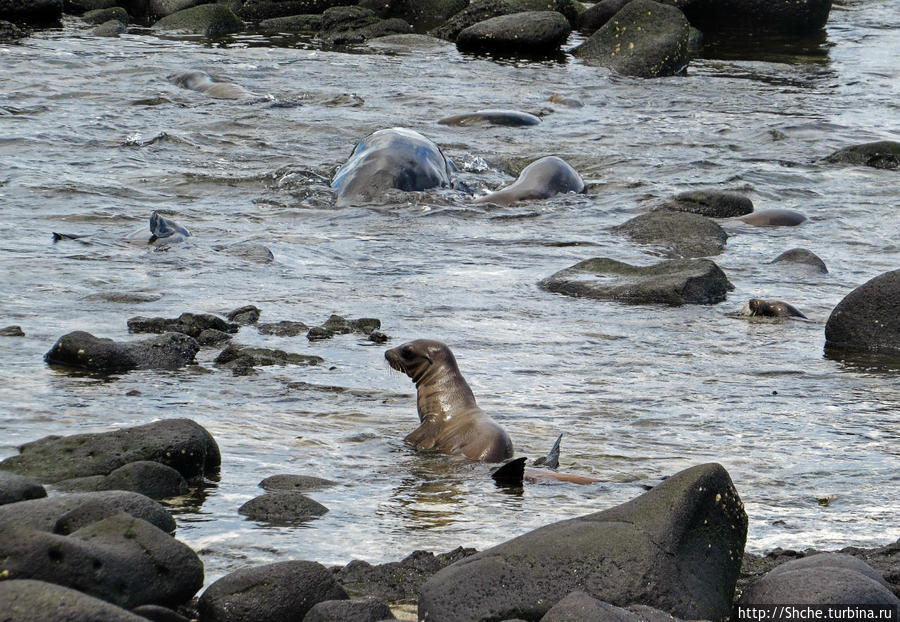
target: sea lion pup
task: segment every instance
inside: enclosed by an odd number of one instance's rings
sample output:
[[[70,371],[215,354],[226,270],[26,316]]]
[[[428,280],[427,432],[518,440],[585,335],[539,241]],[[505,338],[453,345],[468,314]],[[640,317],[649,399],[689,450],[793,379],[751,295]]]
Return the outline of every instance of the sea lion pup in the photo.
[[[409,376],[417,386],[417,407],[421,425],[403,440],[418,450],[431,450],[454,455],[463,455],[473,460],[488,462],[500,462],[513,456],[513,445],[505,430],[476,405],[474,395],[459,370],[454,355],[445,344],[434,340],[418,339],[385,351],[385,359],[392,368]]]
[[[582,193],[585,187],[583,179],[565,160],[555,156],[549,156],[538,159],[524,168],[515,182],[503,189],[475,199],[475,203],[493,203],[503,205],[508,205],[521,200],[549,198],[557,194],[569,192]]]
[[[254,94],[239,85],[228,82],[217,82],[210,75],[203,71],[193,70],[170,75],[166,78],[178,86],[203,93],[213,98],[224,99],[242,99],[254,97]]]
[[[746,314],[752,317],[798,317],[806,319],[806,316],[790,304],[780,301],[767,300],[756,298],[751,298],[747,304],[746,310]]]

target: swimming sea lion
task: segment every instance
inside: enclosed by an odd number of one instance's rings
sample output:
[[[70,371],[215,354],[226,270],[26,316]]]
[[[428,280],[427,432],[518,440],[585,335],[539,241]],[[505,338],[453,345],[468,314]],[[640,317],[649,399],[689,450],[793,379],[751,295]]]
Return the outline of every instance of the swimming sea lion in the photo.
[[[225,99],[243,99],[256,96],[241,86],[233,83],[216,81],[206,72],[195,70],[172,74],[166,79],[183,88],[200,92],[214,98]]]
[[[510,458],[513,453],[512,443],[505,430],[476,405],[474,395],[459,370],[454,355],[445,344],[434,340],[418,339],[385,351],[385,358],[391,367],[408,375],[417,386],[417,407],[421,425],[404,439],[406,443],[419,450],[434,450],[442,453],[465,456],[473,460],[499,462]]]
[[[148,237],[146,229],[139,229],[125,238],[130,242],[158,246],[181,242],[192,235],[187,229],[174,221],[161,216],[155,209],[151,214],[149,222],[150,230],[150,234]]]
[[[536,160],[523,169],[516,181],[507,187],[474,200],[478,203],[493,203],[503,205],[509,205],[517,201],[531,199],[545,199],[560,193],[571,192],[579,193],[583,191],[585,186],[583,179],[567,162],[557,156],[548,156]]]
[[[761,317],[798,317],[806,319],[806,316],[790,304],[780,301],[772,301],[755,298],[749,300],[747,307],[750,316]]]
[[[739,218],[745,223],[757,226],[795,226],[800,224],[808,219],[802,214],[792,210],[776,208],[763,210],[751,213]]]
[[[374,132],[360,142],[355,148],[349,159],[338,169],[330,185],[337,193],[337,206],[343,206],[370,202],[391,188],[406,191],[417,191],[450,185],[452,166],[436,144],[417,132],[404,128],[389,128]]]
[[[489,109],[474,112],[456,115],[441,119],[437,122],[442,125],[461,126],[490,125],[516,127],[537,125],[541,123],[541,119],[535,115],[514,110]]]
[[[528,458],[522,457],[511,460],[494,470],[491,477],[498,485],[520,487],[524,482],[535,483],[546,483],[557,481],[585,485],[602,481],[585,475],[569,473],[560,473],[556,471],[559,465],[560,445],[563,434],[560,434],[547,456],[536,459],[533,464],[537,468],[525,469],[525,463]]]

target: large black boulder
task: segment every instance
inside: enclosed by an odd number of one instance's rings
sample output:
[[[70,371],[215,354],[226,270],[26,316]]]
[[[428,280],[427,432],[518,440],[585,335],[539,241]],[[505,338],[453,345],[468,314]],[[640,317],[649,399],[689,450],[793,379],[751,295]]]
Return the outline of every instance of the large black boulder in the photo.
[[[530,11],[498,16],[477,23],[461,31],[456,40],[458,48],[465,51],[487,51],[511,53],[527,53],[534,54],[551,52],[559,48],[566,40],[571,31],[571,27],[568,21],[561,13],[554,11]]]
[[[686,619],[721,619],[730,615],[735,584],[740,569],[748,522],[742,503],[725,469],[719,464],[704,464],[682,471],[632,501],[601,512],[548,525],[453,564],[432,577],[419,591],[418,618],[447,621],[518,618],[536,620],[572,591],[581,590],[598,599],[619,606],[641,602]]]
[[[705,32],[733,32],[762,31],[795,34],[811,33],[822,29],[826,24],[833,0],[727,0],[664,0],[680,7],[694,26]]]
[[[175,469],[186,478],[215,474],[220,466],[221,458],[218,445],[206,429],[190,419],[168,419],[143,425],[102,433],[88,433],[63,437],[51,436],[20,446],[20,455],[11,457],[0,462],[0,468],[31,477],[45,483],[52,483],[67,479],[97,475],[106,475],[126,464],[139,461],[154,461]]]
[[[829,356],[839,357],[844,353],[871,353],[895,357],[900,356],[900,310],[900,270],[895,270],[876,277],[858,287],[845,297],[833,310],[826,324],[825,331],[825,349]]]
[[[531,11],[554,11],[563,14],[571,25],[576,22],[581,11],[581,4],[573,0],[473,0],[468,6],[456,13],[444,23],[430,31],[433,36],[450,41],[456,41],[460,32],[475,24],[498,16]]]
[[[31,499],[36,499],[46,497],[47,495],[46,491],[40,483],[28,477],[7,471],[0,470],[0,505]]]
[[[67,491],[86,491],[123,490],[137,492],[153,499],[162,499],[185,494],[189,488],[188,483],[177,470],[154,461],[136,461],[118,468],[107,475],[99,475],[63,480],[55,484],[55,488]]]
[[[203,622],[295,622],[302,619],[313,606],[322,601],[346,599],[347,595],[325,567],[318,563],[310,561],[293,560],[237,570],[214,582],[202,595],[199,600],[200,617]]]
[[[692,212],[662,210],[639,215],[622,224],[612,228],[612,231],[624,234],[635,242],[661,247],[666,256],[685,258],[705,257],[721,253],[729,236],[719,224],[707,217]]]
[[[583,297],[614,301],[631,304],[664,304],[676,306],[686,304],[713,304],[725,300],[727,292],[734,287],[719,266],[709,259],[685,259],[664,261],[651,266],[636,266],[608,258],[591,258],[564,269],[540,281],[538,286],[547,291],[577,297]]]
[[[150,523],[126,514],[121,513],[83,527],[67,536],[54,534],[19,525],[0,526],[0,558],[9,577],[40,580],[73,588],[125,608],[151,603],[173,607],[190,599],[203,583],[203,564],[190,548]]]
[[[367,597],[359,599],[347,600],[332,600],[320,602],[313,606],[303,619],[303,622],[377,622],[396,619],[387,604],[375,598]]]
[[[106,491],[102,492],[77,493],[17,502],[0,507],[0,525],[10,524],[19,525],[49,532],[68,534],[84,526],[119,513],[125,513],[144,520],[169,533],[175,530],[176,525],[170,513],[158,503],[141,494],[125,491]]]
[[[4,622],[145,622],[147,620],[115,605],[73,589],[41,581],[24,579],[0,581],[0,610]]]
[[[63,10],[63,0],[0,0],[0,20],[19,23],[27,23],[36,25],[51,24],[56,22],[61,18]]]
[[[87,370],[102,373],[114,373],[140,369],[176,369],[194,362],[194,358],[200,347],[196,339],[181,333],[166,333],[154,338],[140,341],[119,342],[106,338],[99,338],[85,331],[74,331],[61,337],[45,355],[44,359],[48,364]]]

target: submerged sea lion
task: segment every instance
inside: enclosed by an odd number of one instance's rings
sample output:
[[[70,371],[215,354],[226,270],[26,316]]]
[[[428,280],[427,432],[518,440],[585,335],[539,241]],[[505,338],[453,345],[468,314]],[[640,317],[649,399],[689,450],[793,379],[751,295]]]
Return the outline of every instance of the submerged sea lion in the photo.
[[[452,166],[436,144],[417,132],[404,128],[389,128],[374,132],[361,141],[355,148],[349,159],[338,169],[330,185],[337,193],[337,205],[341,206],[371,202],[390,189],[406,191],[418,191],[451,185]]]
[[[748,224],[756,226],[796,226],[808,220],[803,214],[792,210],[776,208],[753,212],[744,216],[740,217],[740,220]]]
[[[217,82],[206,72],[195,70],[173,74],[167,77],[168,80],[183,88],[200,92],[214,98],[223,99],[243,99],[256,96],[242,86],[228,82]]]
[[[560,473],[556,471],[559,465],[560,445],[563,434],[560,434],[547,456],[539,458],[533,463],[536,468],[526,469],[525,464],[528,458],[522,457],[511,460],[494,470],[491,477],[498,485],[515,487],[522,486],[523,482],[536,483],[547,483],[555,481],[585,485],[602,481],[593,477],[571,473]]]
[[[773,301],[756,298],[753,298],[748,301],[747,308],[748,314],[752,317],[798,317],[806,319],[806,316],[790,304],[780,301]]]
[[[151,213],[149,222],[150,232],[148,237],[146,229],[140,229],[127,236],[128,241],[135,243],[160,246],[174,243],[183,242],[186,238],[191,236],[191,233],[184,227],[173,221],[162,216],[155,210]]]
[[[535,115],[514,110],[489,109],[447,117],[439,120],[438,124],[454,126],[463,126],[490,125],[516,127],[537,125],[541,123],[541,119]]]
[[[454,455],[463,455],[473,460],[499,462],[510,458],[513,453],[512,443],[505,430],[478,407],[472,392],[459,370],[454,355],[445,344],[434,340],[418,339],[385,351],[385,358],[391,367],[408,375],[417,386],[417,407],[421,425],[404,439],[406,443],[419,450],[431,450]]]
[[[813,271],[821,273],[828,273],[827,267],[823,260],[811,251],[801,248],[794,248],[782,253],[769,263],[789,263],[804,266]]]
[[[560,193],[570,192],[581,193],[585,186],[583,179],[565,160],[555,156],[548,156],[539,159],[524,168],[515,182],[503,189],[475,199],[476,203],[493,203],[503,205],[509,205],[517,201],[531,199],[545,199]]]

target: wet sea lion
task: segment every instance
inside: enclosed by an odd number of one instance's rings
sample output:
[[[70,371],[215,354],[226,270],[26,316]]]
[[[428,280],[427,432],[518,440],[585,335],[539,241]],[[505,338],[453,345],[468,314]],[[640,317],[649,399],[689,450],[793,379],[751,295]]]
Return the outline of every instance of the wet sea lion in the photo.
[[[535,483],[547,483],[555,481],[585,485],[602,481],[593,477],[571,473],[560,473],[556,471],[559,465],[560,445],[563,434],[560,434],[547,456],[536,459],[533,464],[536,468],[525,469],[525,464],[528,458],[522,457],[511,460],[494,470],[491,476],[498,485],[515,487],[522,486],[524,482]]]
[[[143,244],[161,246],[183,241],[192,234],[184,227],[173,221],[162,216],[155,210],[151,213],[149,221],[150,234],[148,237],[146,229],[139,229],[131,234],[126,238],[129,242]]]
[[[167,77],[168,80],[183,88],[200,92],[213,98],[224,99],[243,99],[256,96],[242,86],[228,82],[217,82],[206,72],[195,70],[173,74]]]
[[[516,110],[489,109],[451,116],[439,120],[438,124],[454,126],[479,126],[489,125],[515,127],[539,125],[542,119],[534,115]]]
[[[521,200],[548,198],[560,193],[572,192],[581,193],[585,186],[583,179],[565,160],[555,156],[549,156],[538,159],[524,168],[515,182],[503,189],[475,199],[475,203],[493,203],[503,205],[508,205]]]
[[[404,439],[406,443],[419,450],[432,450],[448,454],[465,456],[473,460],[488,462],[500,462],[511,457],[513,453],[512,443],[505,430],[478,407],[472,392],[459,370],[454,356],[449,348],[442,342],[424,339],[417,339],[386,351],[384,356],[390,366],[410,377],[417,386],[417,407],[421,425]]]
[[[740,220],[748,224],[756,226],[796,226],[808,220],[803,214],[792,210],[776,208],[763,210],[751,213],[741,217]]]
[[[790,304],[780,301],[773,301],[756,298],[753,298],[748,301],[747,308],[748,314],[752,317],[798,317],[806,319],[806,316]]]
[[[452,166],[436,144],[417,132],[404,128],[389,128],[374,132],[361,141],[355,148],[349,159],[337,170],[330,187],[337,192],[337,206],[343,206],[370,202],[391,188],[406,191],[418,191],[451,185]]]

